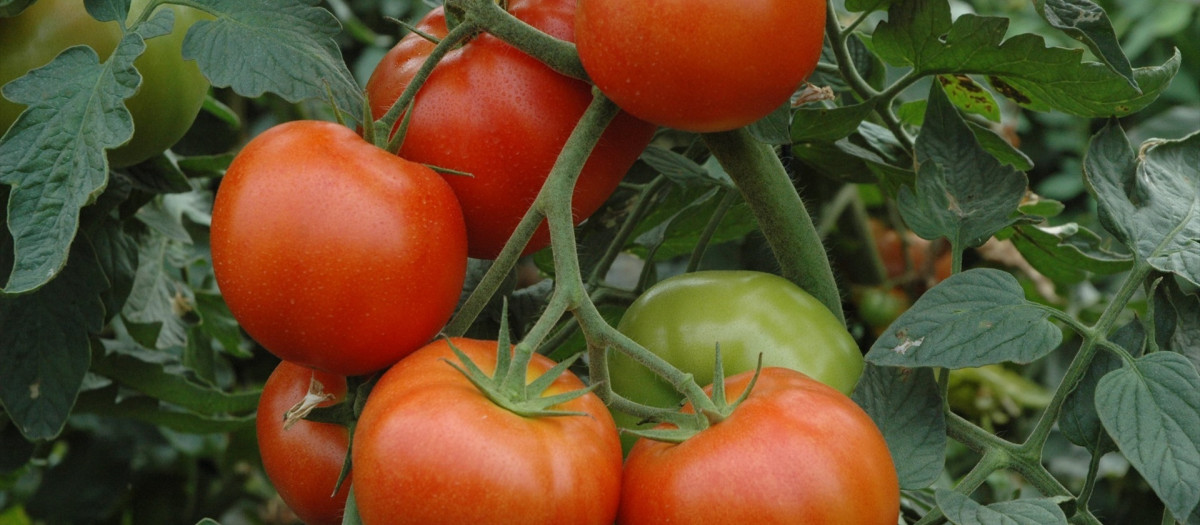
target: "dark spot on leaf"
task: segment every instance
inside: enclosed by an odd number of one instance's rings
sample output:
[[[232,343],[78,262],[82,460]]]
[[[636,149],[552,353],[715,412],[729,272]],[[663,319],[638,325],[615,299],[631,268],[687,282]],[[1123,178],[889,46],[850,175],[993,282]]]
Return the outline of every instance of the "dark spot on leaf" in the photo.
[[[988,79],[992,86],[1002,95],[1020,104],[1025,105],[1029,104],[1033,101],[1016,88],[999,77],[989,75]]]

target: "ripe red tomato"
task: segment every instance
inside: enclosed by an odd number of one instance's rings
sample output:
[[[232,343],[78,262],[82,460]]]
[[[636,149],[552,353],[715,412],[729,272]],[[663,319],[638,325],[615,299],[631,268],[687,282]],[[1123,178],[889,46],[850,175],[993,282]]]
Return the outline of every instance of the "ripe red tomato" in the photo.
[[[669,0],[651,1],[607,0],[580,0],[576,20],[577,48],[584,67],[599,89],[632,115],[657,124],[688,131],[705,132],[731,130],[754,122],[786,103],[799,85],[814,71],[821,53],[826,13],[825,0]]]
[[[256,417],[257,439],[264,470],[284,502],[307,525],[340,525],[351,480],[349,475],[335,494],[334,489],[350,444],[348,428],[336,424],[315,422],[302,419],[285,429],[284,414],[305,398],[312,381],[318,381],[332,398],[318,406],[329,406],[344,399],[347,387],[346,378],[283,361],[270,376],[264,386]]]
[[[466,273],[466,233],[460,209],[449,186],[431,169],[399,158],[369,144],[343,126],[328,122],[298,121],[279,125],[254,138],[233,161],[218,189],[212,216],[212,256],[217,282],[235,318],[255,340],[280,358],[340,375],[357,375],[383,369],[428,342],[444,325],[456,305]]]
[[[473,176],[445,175],[459,197],[467,222],[471,257],[489,259],[497,255],[533,201],[569,135],[592,98],[589,84],[561,75],[491,35],[482,34],[445,56],[416,96],[413,112],[400,154],[413,161],[469,173]],[[617,115],[584,167],[573,196],[574,222],[582,222],[602,205],[649,142],[655,127],[624,114]],[[415,34],[408,34],[383,58],[366,85],[376,119],[383,115],[404,90],[434,45]],[[572,40],[575,0],[509,0],[507,9],[512,15],[560,39]],[[447,34],[443,9],[434,9],[418,25],[419,29],[438,38]],[[543,225],[524,250],[527,254],[548,244],[548,232]]]
[[[525,418],[494,404],[447,361],[457,361],[446,340],[437,340],[391,367],[373,388],[358,423],[353,446],[356,503],[366,525],[430,524],[612,524],[619,498],[622,454],[615,426],[603,402],[591,392],[554,408],[582,412],[587,415]],[[486,373],[495,369],[497,342],[462,339],[450,340]],[[581,381],[568,371],[557,379],[544,395],[552,395],[584,387]],[[535,354],[526,377],[529,382],[555,365],[550,359]]]
[[[209,86],[195,62],[183,60],[181,53],[182,44],[188,29],[198,20],[212,17],[206,13],[189,7],[170,5],[155,9],[172,9],[176,18],[172,33],[146,40],[146,51],[133,63],[143,78],[137,93],[125,102],[135,123],[135,132],[129,143],[109,151],[107,156],[112,166],[121,167],[138,163],[169,148],[185,134],[200,110]],[[99,22],[86,12],[82,1],[74,0],[39,0],[14,18],[0,18],[0,72],[0,86],[46,64],[66,48],[76,45],[91,46],[103,61],[108,58],[123,35],[117,22]],[[0,96],[0,136],[8,129],[25,108]],[[146,0],[133,0],[127,22],[135,20],[150,2]]]
[[[625,464],[618,524],[629,525],[684,523],[692,525],[744,523],[798,524],[839,523],[862,525],[894,525],[898,520],[900,494],[897,475],[884,439],[868,415],[845,395],[800,373],[786,368],[764,368],[749,397],[722,421],[677,444],[641,439],[632,449]],[[726,397],[731,402],[743,393],[754,372],[750,370],[726,379]]]

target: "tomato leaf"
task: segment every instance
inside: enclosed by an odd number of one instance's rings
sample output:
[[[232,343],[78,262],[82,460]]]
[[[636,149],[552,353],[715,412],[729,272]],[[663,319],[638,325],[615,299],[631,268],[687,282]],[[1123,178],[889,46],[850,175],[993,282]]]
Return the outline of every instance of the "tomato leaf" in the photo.
[[[14,17],[21,13],[24,9],[33,4],[34,0],[0,0],[0,18],[5,17]]]
[[[30,440],[47,439],[57,436],[62,430],[82,384],[90,362],[89,334],[99,333],[104,324],[104,306],[100,296],[108,285],[94,251],[87,239],[82,237],[73,244],[69,262],[58,278],[34,292],[20,296],[0,295],[0,364],[0,403],[24,436]]]
[[[1084,44],[1113,71],[1126,79],[1133,88],[1138,88],[1132,67],[1121,48],[1114,29],[1106,12],[1098,5],[1090,0],[1034,0],[1036,11],[1052,26]]]
[[[937,480],[943,471],[946,442],[945,414],[942,408],[942,400],[933,372],[929,369],[907,369],[895,367],[883,367],[868,363],[851,397],[867,412],[883,434],[897,469],[900,487],[915,490],[930,486]]]
[[[1090,189],[1098,201],[1101,223],[1108,231],[1156,269],[1177,275],[1200,287],[1200,132],[1179,140],[1147,142],[1136,156],[1118,123],[1112,121],[1093,137],[1085,158],[1085,177]]]
[[[1168,350],[1183,354],[1200,369],[1200,316],[1195,314],[1200,311],[1200,295],[1183,293],[1175,283],[1165,281],[1156,288],[1153,300],[1156,341],[1160,349]]]
[[[173,269],[184,266],[185,250],[182,244],[161,235],[154,235],[147,238],[139,248],[139,263],[131,292],[121,314],[139,342],[149,347],[160,348],[186,345],[188,323],[182,316],[186,304],[193,302],[191,289],[179,282],[177,277],[172,274]]]
[[[1111,251],[1105,244],[1105,240],[1086,228],[1075,223],[1069,223],[1058,226],[1016,225],[1011,240],[1020,252],[1033,267],[1057,283],[1077,283],[1087,279],[1090,274],[1110,275],[1130,269],[1133,263],[1132,255]]]
[[[1026,498],[990,504],[985,506],[972,500],[969,496],[948,489],[938,489],[935,496],[939,508],[943,511],[950,522],[959,525],[1021,525],[1025,524],[1034,525],[1066,524],[1068,519],[1060,507],[1057,499],[1047,498]]]
[[[1102,351],[1095,354],[1092,362],[1080,382],[1063,403],[1062,413],[1059,420],[1059,429],[1068,440],[1077,445],[1085,447],[1094,454],[1102,454],[1114,449],[1115,444],[1103,427],[1096,409],[1095,400],[1097,385],[1102,377],[1115,370],[1121,368],[1121,359],[1112,353]],[[1133,321],[1120,328],[1110,337],[1111,341],[1118,344],[1135,356],[1141,354],[1144,346],[1146,334],[1140,322]]]
[[[1200,373],[1193,364],[1181,355],[1170,352],[1154,352],[1104,376],[1097,384],[1095,404],[1101,421],[1128,460],[1142,475],[1174,516],[1178,518],[1188,517],[1200,501]]]
[[[935,77],[942,86],[950,101],[957,107],[968,113],[982,116],[993,122],[1000,122],[1000,113],[999,106],[990,92],[981,86],[968,75],[959,74],[957,75],[939,75]]]
[[[916,234],[930,240],[945,236],[957,250],[980,245],[996,232],[1012,224],[1027,187],[1027,180],[1023,173],[1002,164],[980,147],[964,121],[948,100],[938,84],[931,85],[925,123],[915,145],[919,166],[915,193],[907,187],[901,187],[898,197],[902,216]]]
[[[216,415],[205,415],[180,409],[164,403],[152,397],[139,395],[126,395],[118,396],[118,387],[114,384],[107,387],[82,393],[75,408],[76,412],[137,420],[180,432],[198,434],[231,432],[253,426],[255,418],[253,414],[242,416]]]
[[[260,394],[256,391],[232,393],[225,392],[210,384],[205,384],[194,379],[195,373],[183,366],[177,355],[170,352],[149,350],[133,344],[104,340],[104,346],[93,351],[92,362],[92,371],[156,399],[164,401],[202,415],[244,414],[255,410]]]
[[[799,108],[793,118],[791,129],[791,137],[793,142],[815,141],[835,141],[849,135],[858,129],[863,120],[874,111],[874,103],[861,103],[852,105],[829,108],[821,107]]]
[[[901,0],[890,7],[888,20],[879,24],[874,34],[873,46],[883,60],[895,66],[912,66],[917,74],[932,74],[950,71],[958,73],[987,75],[993,89],[1024,107],[1039,111],[1055,110],[1078,116],[1091,118],[1126,115],[1141,109],[1156,99],[1168,86],[1180,67],[1181,58],[1178,52],[1161,66],[1134,69],[1132,75],[1136,85],[1104,63],[1082,62],[1083,50],[1046,47],[1043,36],[1026,33],[1003,40],[1008,28],[1008,19],[965,14],[952,21],[948,2],[941,0]]]
[[[1048,312],[1025,300],[1024,291],[1014,277],[1007,273],[992,269],[973,269],[952,276],[928,291],[907,311],[898,318],[872,346],[866,357],[867,361],[883,366],[964,368],[1004,362],[1029,363],[1052,351],[1062,339],[1062,332],[1048,320]]]
[[[318,6],[320,0],[213,0],[197,5],[218,19],[197,21],[190,29],[183,43],[183,58],[196,61],[214,87],[229,87],[242,96],[257,97],[269,91],[291,102],[309,99],[325,99],[331,89],[337,107],[348,121],[358,121],[363,105],[362,92],[348,68],[334,39],[341,31],[340,23],[330,12]]]
[[[101,63],[94,49],[81,46],[69,48],[48,64],[3,86],[5,98],[29,106],[0,140],[0,164],[7,167],[0,175],[0,182],[14,187],[8,200],[9,230],[13,233],[16,262],[3,292],[25,293],[43,286],[62,270],[79,224],[79,210],[101,192],[107,182],[107,161],[104,151],[118,146],[129,140],[133,132],[132,119],[122,100],[133,95],[141,80],[133,65],[133,60],[146,49],[141,34],[131,33],[125,36],[106,63]]]

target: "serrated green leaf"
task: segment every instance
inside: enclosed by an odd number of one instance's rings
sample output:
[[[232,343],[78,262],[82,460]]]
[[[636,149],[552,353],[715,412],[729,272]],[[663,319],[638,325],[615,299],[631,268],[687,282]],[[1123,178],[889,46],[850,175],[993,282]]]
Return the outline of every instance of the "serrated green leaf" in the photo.
[[[1143,477],[1176,518],[1188,517],[1200,501],[1200,375],[1194,365],[1181,355],[1170,352],[1154,352],[1104,376],[1096,387],[1096,409],[1103,424],[1122,452]]]
[[[717,188],[712,188],[705,192],[689,191],[676,191],[654,212],[635,228],[635,235],[629,250],[638,256],[646,257],[653,251],[655,259],[664,260],[691,253],[696,246],[702,231],[721,204],[723,192]],[[739,239],[758,228],[758,224],[748,206],[740,199],[726,211],[709,244],[718,244]]]
[[[217,293],[202,292],[198,291],[194,293],[195,302],[194,307],[200,318],[199,328],[217,341],[226,352],[237,357],[248,358],[253,355],[248,349],[243,347],[244,341],[238,324],[221,295]]]
[[[1104,240],[1089,230],[1075,223],[1068,223],[1059,226],[1017,225],[1011,240],[1026,259],[1033,267],[1056,283],[1068,284],[1082,282],[1092,274],[1109,275],[1128,270],[1133,266],[1132,255],[1112,252],[1104,246]]]
[[[142,334],[138,341],[147,346],[161,348],[186,345],[188,323],[183,316],[186,312],[184,306],[192,303],[194,299],[192,290],[173,273],[175,269],[185,266],[183,259],[185,250],[181,244],[163,236],[152,236],[143,241],[139,249],[139,264],[131,292],[122,311],[123,317],[132,325],[142,325],[140,331],[134,326],[130,326],[131,333]]]
[[[177,357],[166,352],[149,350],[128,344],[106,341],[104,347],[93,354],[91,371],[152,397],[203,415],[244,414],[253,411],[256,407],[260,393],[256,391],[232,393],[225,392],[211,385],[204,384],[188,379],[188,373]]]
[[[1103,63],[1082,62],[1083,50],[1047,47],[1042,36],[1025,33],[1003,40],[1010,22],[1004,18],[965,14],[952,21],[948,2],[944,0],[902,0],[891,6],[888,20],[879,24],[873,36],[873,44],[880,57],[892,65],[913,67],[916,74],[938,74],[949,72],[986,75],[994,90],[1023,106],[1038,111],[1055,110],[1078,116],[1091,118],[1126,115],[1135,112],[1154,101],[1168,86],[1181,65],[1178,53],[1161,66],[1133,69],[1133,76],[1141,90],[1132,86],[1128,80]]]
[[[309,99],[325,99],[331,90],[338,108],[348,121],[357,121],[363,105],[362,92],[348,68],[334,39],[341,31],[340,23],[329,11],[318,6],[320,0],[210,0],[199,6],[217,19],[197,21],[190,29],[183,43],[184,59],[195,60],[214,87],[230,87],[241,96],[254,97],[273,92],[291,103]]]
[[[81,46],[69,48],[48,64],[3,86],[5,98],[28,106],[0,141],[0,164],[7,167],[0,175],[0,182],[14,187],[8,202],[8,227],[14,238],[16,261],[4,291],[10,293],[30,292],[45,284],[63,268],[78,226],[79,210],[102,191],[107,181],[107,163],[104,150],[116,147],[129,140],[133,132],[131,116],[122,103],[125,98],[132,96],[140,82],[140,77],[133,67],[133,61],[146,47],[140,35],[132,32],[123,39],[107,62],[102,64],[94,50]]]
[[[1034,167],[1033,160],[992,130],[973,122],[967,121],[968,127],[981,147],[999,161],[1020,171],[1028,171]]]
[[[18,296],[0,295],[0,364],[0,403],[26,438],[32,440],[53,438],[61,432],[74,404],[90,362],[90,334],[98,333],[103,327],[105,312],[100,296],[108,285],[91,244],[82,238],[73,244],[69,263],[56,279],[34,292]]]
[[[1093,137],[1085,158],[1085,179],[1100,205],[1099,211],[1102,224],[1141,259],[1160,271],[1175,274],[1200,287],[1200,131],[1180,140],[1148,142],[1136,157],[1118,123],[1111,122]]]
[[[1052,26],[1084,44],[1113,71],[1126,79],[1133,88],[1138,88],[1131,64],[1121,48],[1114,29],[1108,15],[1101,7],[1090,0],[1034,0],[1035,10]]]
[[[109,220],[86,230],[85,235],[95,249],[100,267],[107,279],[110,288],[101,295],[105,306],[106,320],[120,312],[132,289],[138,261],[138,250],[136,241],[122,230],[121,222]]]
[[[866,357],[867,361],[883,366],[964,368],[1004,362],[1028,363],[1052,351],[1062,339],[1062,332],[1048,320],[1048,313],[1025,299],[1023,290],[1017,280],[1007,273],[992,269],[973,269],[952,276],[928,291],[894,322],[872,346]]]
[[[859,126],[856,132],[831,144],[826,142],[803,142],[795,145],[792,151],[796,157],[823,174],[836,180],[857,183],[880,183],[891,192],[902,185],[912,183],[914,175],[911,169],[912,161],[903,147],[896,140],[888,129],[864,120]]]
[[[1085,447],[1093,454],[1102,454],[1115,449],[1115,444],[1104,429],[1096,409],[1095,399],[1097,386],[1101,378],[1122,366],[1122,360],[1111,352],[1097,352],[1083,378],[1063,403],[1062,411],[1059,421],[1059,429],[1068,440],[1077,445]],[[1111,341],[1119,345],[1135,356],[1140,355],[1144,346],[1146,333],[1139,321],[1132,321],[1119,329],[1110,337]]]
[[[255,419],[253,414],[242,416],[228,416],[224,415],[208,416],[182,410],[162,403],[158,400],[147,396],[126,396],[118,399],[115,384],[114,387],[86,392],[80,395],[76,408],[77,412],[137,420],[179,432],[199,434],[232,432],[253,426]]]
[[[164,152],[135,165],[127,167],[122,170],[129,178],[136,189],[149,193],[178,193],[192,191],[193,187],[180,167],[169,157]]]
[[[938,479],[943,471],[946,445],[945,413],[942,408],[942,400],[933,372],[929,369],[908,369],[893,367],[882,367],[868,363],[851,397],[867,412],[883,434],[896,467],[901,488],[915,490],[928,487]]]
[[[901,187],[898,197],[902,216],[914,232],[926,239],[947,238],[956,249],[979,246],[995,233],[1011,224],[1027,188],[1027,181],[1024,174],[1000,163],[977,143],[962,118],[946,98],[938,84],[931,85],[924,125],[915,145],[919,164],[915,193],[907,187]]]
[[[1161,349],[1175,352],[1183,355],[1200,369],[1200,314],[1200,295],[1195,293],[1185,294],[1174,282],[1164,282],[1156,288],[1153,300],[1157,343]]]
[[[791,129],[791,138],[794,142],[817,141],[832,142],[847,136],[857,130],[864,119],[874,111],[874,104],[868,103],[831,108],[818,107],[798,109],[793,118]]]
[[[888,8],[892,4],[896,3],[902,0],[845,0],[845,8],[849,11],[859,12],[868,11],[880,10]]]
[[[959,525],[1040,525],[1067,524],[1067,518],[1056,500],[1047,498],[1035,499],[1020,499],[995,503],[985,506],[972,500],[969,496],[948,489],[938,489],[935,496],[938,506],[950,522]]]

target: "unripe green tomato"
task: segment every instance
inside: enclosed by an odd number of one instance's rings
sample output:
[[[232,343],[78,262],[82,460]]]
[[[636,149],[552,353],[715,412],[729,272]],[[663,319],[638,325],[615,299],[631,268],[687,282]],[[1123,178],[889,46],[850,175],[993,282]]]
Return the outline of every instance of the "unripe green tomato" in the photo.
[[[197,20],[210,17],[206,13],[187,7],[172,5],[158,8],[175,10],[175,22],[172,33],[146,40],[147,50],[134,62],[143,79],[137,93],[125,102],[134,119],[135,131],[130,142],[107,153],[112,167],[123,167],[143,161],[167,149],[180,139],[192,124],[203,103],[209,84],[194,61],[185,61],[180,52],[188,28]],[[102,23],[92,18],[84,8],[82,0],[39,0],[16,17],[0,19],[0,87],[30,71],[45,65],[65,49],[77,45],[92,46],[103,62],[112,52],[123,35],[116,21]],[[0,96],[0,134],[8,130],[25,107]],[[137,18],[150,0],[132,0],[128,23]]]
[[[864,363],[861,351],[842,323],[818,300],[788,280],[772,274],[749,271],[703,271],[680,275],[661,281],[649,289],[631,305],[618,324],[618,330],[679,369],[692,374],[702,387],[712,383],[716,344],[720,345],[724,371],[727,376],[756,368],[760,352],[764,366],[784,367],[799,371],[846,394],[852,391],[862,372]],[[634,401],[652,406],[675,407],[683,398],[671,385],[625,354],[610,350],[609,361],[612,388],[619,394]],[[625,428],[635,428],[636,418],[620,413],[613,413],[618,424]]]

